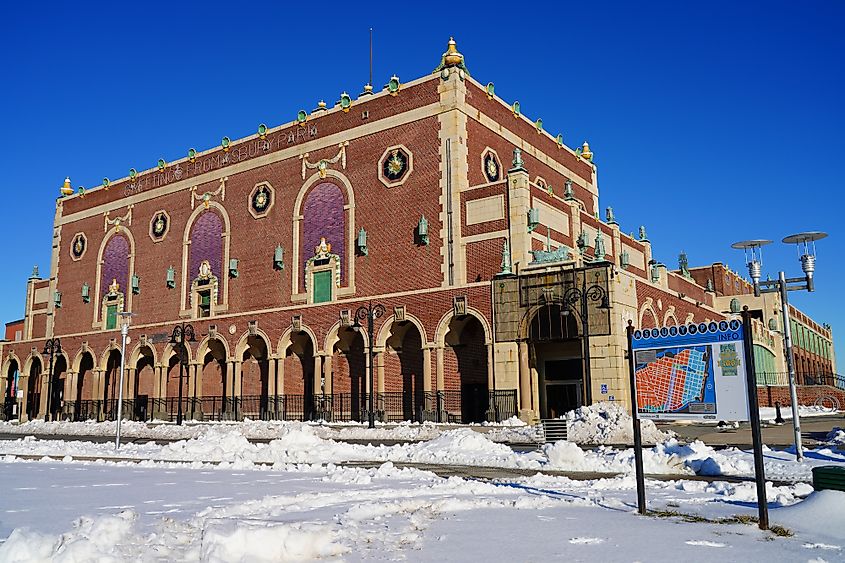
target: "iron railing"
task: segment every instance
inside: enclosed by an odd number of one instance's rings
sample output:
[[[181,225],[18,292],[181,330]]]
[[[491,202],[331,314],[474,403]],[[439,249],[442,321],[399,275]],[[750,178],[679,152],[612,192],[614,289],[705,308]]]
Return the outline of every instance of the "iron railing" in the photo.
[[[188,420],[217,421],[252,419],[297,421],[324,420],[332,422],[363,421],[367,419],[368,394],[337,393],[312,395],[294,394],[232,397],[210,396],[198,398],[185,397],[181,400],[183,417]],[[516,390],[504,390],[468,389],[426,392],[388,392],[375,394],[376,418],[383,422],[424,421],[464,423],[490,421],[501,421],[517,414]],[[179,406],[177,398],[140,398],[123,400],[123,419],[145,421],[155,420],[176,421]],[[67,401],[64,405],[61,418],[69,420],[114,420],[117,412],[117,399]]]

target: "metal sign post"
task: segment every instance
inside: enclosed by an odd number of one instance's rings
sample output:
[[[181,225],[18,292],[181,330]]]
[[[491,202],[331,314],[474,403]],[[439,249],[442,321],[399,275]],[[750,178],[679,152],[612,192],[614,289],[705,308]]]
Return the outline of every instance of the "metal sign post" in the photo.
[[[630,381],[634,445],[635,451],[635,464],[637,487],[637,492],[638,512],[642,515],[647,514],[643,463],[642,442],[640,420],[638,415],[636,391],[636,378],[634,352],[632,344],[633,330],[632,321],[629,320],[627,328],[628,354]]]
[[[754,362],[751,319],[747,305],[742,312],[744,332],[744,354],[745,358],[749,409],[754,456],[755,476],[758,507],[758,527],[763,530],[768,530],[768,513],[765,475],[763,459],[762,441],[759,408],[758,403],[756,381],[756,372]]]

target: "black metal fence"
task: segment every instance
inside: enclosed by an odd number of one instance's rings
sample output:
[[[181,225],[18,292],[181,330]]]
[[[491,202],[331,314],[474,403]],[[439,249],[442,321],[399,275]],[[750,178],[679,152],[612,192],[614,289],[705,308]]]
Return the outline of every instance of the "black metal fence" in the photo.
[[[839,388],[840,389],[845,389],[845,376],[832,373],[820,373],[816,374],[803,374],[803,383],[806,385],[827,385]]]
[[[336,393],[311,395],[295,394],[230,397],[213,396],[198,398],[183,397],[181,407],[185,420],[218,421],[251,419],[296,421],[323,420],[334,422],[363,421],[368,419],[369,394]],[[376,393],[375,402],[376,418],[382,422],[423,421],[466,423],[504,420],[517,414],[516,390],[504,390],[468,389],[461,390],[411,393],[401,392]],[[144,396],[123,401],[123,419],[142,421],[160,420],[175,421],[179,410],[178,398],[149,398]],[[117,399],[103,400],[83,400],[66,402],[62,409],[62,418],[69,420],[115,420],[117,415]]]

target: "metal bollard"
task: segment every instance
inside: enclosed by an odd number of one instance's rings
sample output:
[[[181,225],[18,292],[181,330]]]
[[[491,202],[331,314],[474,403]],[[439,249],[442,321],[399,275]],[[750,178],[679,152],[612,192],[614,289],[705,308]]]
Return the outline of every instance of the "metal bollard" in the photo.
[[[776,414],[775,423],[779,424],[783,424],[786,422],[785,421],[782,416],[781,411],[781,404],[778,400],[775,403]]]

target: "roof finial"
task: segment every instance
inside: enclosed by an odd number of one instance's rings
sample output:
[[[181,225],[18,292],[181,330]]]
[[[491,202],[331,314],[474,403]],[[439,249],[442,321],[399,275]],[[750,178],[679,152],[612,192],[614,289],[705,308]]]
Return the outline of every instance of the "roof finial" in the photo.
[[[66,178],[61,189],[61,194],[64,196],[68,196],[73,194],[73,189],[71,185],[70,177],[66,177]]]
[[[456,43],[453,37],[451,37],[448,43],[446,52],[443,53],[441,63],[435,70],[436,73],[447,67],[457,67],[466,73],[469,74],[464,61],[464,57],[457,49]]]

